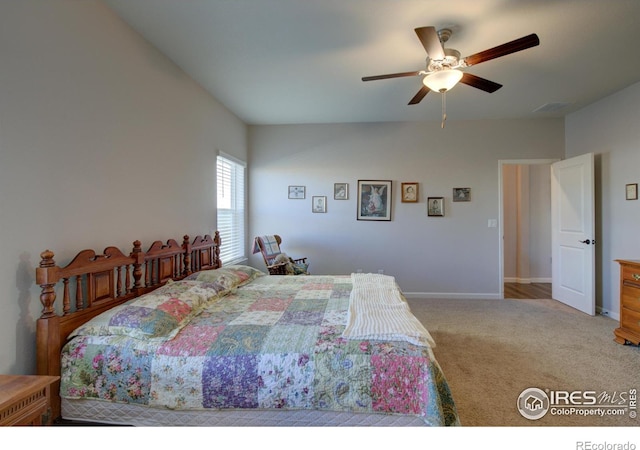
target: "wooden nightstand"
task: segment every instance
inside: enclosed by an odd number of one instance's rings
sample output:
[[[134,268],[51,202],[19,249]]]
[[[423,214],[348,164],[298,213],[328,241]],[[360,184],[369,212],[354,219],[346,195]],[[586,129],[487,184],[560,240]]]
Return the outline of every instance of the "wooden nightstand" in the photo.
[[[620,327],[614,330],[615,337],[615,341],[621,344],[631,343],[635,345],[640,345],[640,260],[616,260],[620,265]]]
[[[50,404],[50,394],[51,384],[57,382],[60,377],[52,376],[20,375],[0,375],[0,426],[39,425],[48,425],[51,419],[49,410]]]

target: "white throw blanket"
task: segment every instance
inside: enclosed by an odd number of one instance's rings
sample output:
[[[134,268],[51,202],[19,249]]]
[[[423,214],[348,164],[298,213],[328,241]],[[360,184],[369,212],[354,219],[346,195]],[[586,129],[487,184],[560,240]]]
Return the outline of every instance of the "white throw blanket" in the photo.
[[[347,325],[342,336],[347,339],[398,340],[404,341],[423,346],[435,347],[435,342],[427,330],[411,312],[393,277],[379,274],[355,273],[351,275],[353,286],[347,319]]]

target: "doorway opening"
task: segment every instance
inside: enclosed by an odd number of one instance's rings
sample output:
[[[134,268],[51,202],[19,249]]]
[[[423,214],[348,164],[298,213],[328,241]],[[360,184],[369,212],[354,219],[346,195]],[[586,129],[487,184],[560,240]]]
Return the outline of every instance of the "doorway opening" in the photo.
[[[537,295],[530,298],[551,298],[552,283],[551,260],[552,247],[551,242],[551,164],[558,159],[535,159],[531,160],[499,160],[499,191],[500,195],[499,208],[499,245],[500,275],[499,286],[501,298],[520,298],[529,295]]]

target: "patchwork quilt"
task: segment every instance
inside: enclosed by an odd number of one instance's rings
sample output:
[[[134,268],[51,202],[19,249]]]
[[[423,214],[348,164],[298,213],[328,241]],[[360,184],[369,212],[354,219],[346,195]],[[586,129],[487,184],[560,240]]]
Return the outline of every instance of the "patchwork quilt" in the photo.
[[[61,396],[70,399],[88,398],[101,401],[131,403],[162,409],[309,409],[387,414],[408,414],[418,416],[429,426],[459,425],[455,406],[445,378],[428,344],[406,340],[392,340],[345,337],[344,333],[348,320],[353,282],[352,276],[268,276],[243,266],[226,268],[199,273],[136,299],[80,327],[62,351]]]

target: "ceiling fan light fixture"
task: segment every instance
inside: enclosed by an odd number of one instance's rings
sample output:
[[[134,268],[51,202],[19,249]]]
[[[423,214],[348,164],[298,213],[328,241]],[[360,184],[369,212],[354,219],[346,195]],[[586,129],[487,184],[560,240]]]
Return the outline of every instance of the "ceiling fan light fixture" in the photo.
[[[423,80],[423,84],[433,91],[444,93],[454,87],[461,79],[463,75],[462,71],[455,69],[445,69],[447,70],[442,70],[431,73],[425,76]]]

